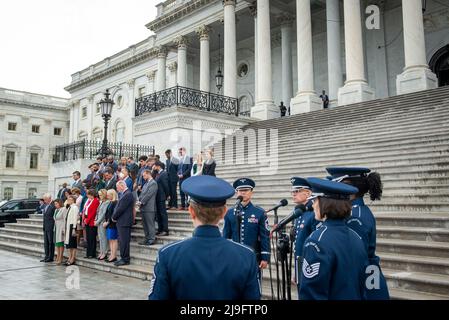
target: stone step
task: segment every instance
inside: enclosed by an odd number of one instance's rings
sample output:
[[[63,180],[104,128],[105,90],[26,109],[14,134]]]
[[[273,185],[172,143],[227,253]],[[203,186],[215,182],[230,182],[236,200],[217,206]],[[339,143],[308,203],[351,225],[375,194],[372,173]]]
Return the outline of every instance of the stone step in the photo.
[[[416,272],[433,274],[437,274],[449,276],[449,259],[445,258],[437,257],[439,258],[431,257],[408,255],[400,255],[388,253],[378,252],[377,254],[381,259],[381,264],[382,268],[390,269],[395,270],[401,270],[405,272]]]
[[[389,290],[390,296],[392,300],[448,300],[449,296],[432,294],[410,290],[401,289],[395,288],[389,288]]]
[[[449,228],[425,228],[421,226],[417,227],[408,227],[386,226],[377,226],[377,237],[380,238],[392,239],[409,240],[423,241],[432,242],[445,242],[449,243]]]
[[[388,285],[393,288],[398,288],[423,292],[432,293],[430,294],[448,295],[449,291],[449,277],[446,275],[433,274],[414,272],[399,272],[396,270],[383,269],[383,272],[388,282]]]
[[[274,145],[274,151],[279,155],[289,155],[298,154],[305,159],[311,159],[325,155],[332,158],[341,155],[358,153],[363,155],[369,153],[374,156],[379,152],[383,152],[392,155],[399,153],[416,152],[416,150],[423,152],[444,150],[447,151],[447,140],[444,135],[437,138],[429,138],[426,136],[419,135],[415,138],[400,137],[395,141],[388,140],[386,141],[377,139],[372,141],[362,141],[358,143],[349,140],[338,143],[332,140],[327,140],[327,143],[323,140],[319,140],[312,142],[308,145],[292,141],[285,145]],[[267,156],[270,152],[269,142],[268,144],[257,149],[254,147],[250,149],[250,153],[242,151],[245,146],[241,145],[233,151],[230,149],[225,149],[216,151],[216,159],[218,164],[222,164],[222,160],[224,153],[228,158],[225,160],[233,159],[238,155],[249,159],[254,160],[256,156]],[[280,140],[284,139],[280,136]],[[255,154],[259,151],[259,155]],[[231,154],[226,154],[232,152]]]
[[[434,242],[416,241],[410,240],[388,239],[379,238],[377,241],[377,252],[383,252],[392,254],[403,255],[410,255],[440,258],[449,258],[449,243],[441,242]]]
[[[449,120],[447,115],[442,114],[438,120],[438,115],[431,116],[428,121],[417,120],[413,121],[409,121],[402,119],[396,122],[388,121],[381,125],[377,124],[369,125],[365,123],[359,128],[353,126],[341,128],[339,127],[331,127],[324,129],[320,128],[320,130],[308,135],[304,134],[301,130],[275,133],[271,132],[241,131],[233,136],[229,136],[223,141],[217,145],[218,152],[222,152],[220,146],[233,145],[235,140],[237,150],[241,150],[244,146],[243,140],[236,141],[237,137],[242,140],[245,137],[252,139],[258,137],[263,138],[268,133],[267,139],[271,137],[276,138],[273,134],[277,134],[278,142],[278,148],[287,147],[298,143],[297,135],[301,135],[301,145],[305,149],[313,148],[318,144],[324,146],[332,144],[341,145],[350,142],[357,145],[376,143],[377,141],[388,142],[394,141],[401,142],[402,139],[409,140],[415,139],[420,140],[427,138],[428,141],[435,140],[443,140],[446,132]],[[419,130],[426,126],[426,131],[425,135]],[[267,140],[267,148],[271,141]]]
[[[387,212],[383,213],[374,213],[376,218],[376,222],[377,226],[392,226],[405,227],[414,227],[418,226],[422,228],[449,228],[449,211],[445,214],[440,215],[436,215],[431,213],[426,213],[419,215],[400,214],[393,212]]]
[[[382,162],[372,162],[374,161],[364,162],[355,160],[342,162],[322,161],[316,164],[303,164],[301,163],[285,165],[281,162],[271,164],[271,171],[280,176],[286,175],[290,177],[293,172],[304,172],[304,174],[326,175],[328,173],[324,170],[328,166],[357,166],[370,167],[382,174],[395,171],[402,172],[410,170],[420,170],[424,171],[433,170],[448,170],[449,166],[449,163],[447,159],[434,159],[416,160],[412,159],[408,161]],[[225,178],[243,175],[251,175],[256,176],[261,174],[261,169],[267,171],[267,166],[248,163],[241,165],[240,169],[228,170],[221,169],[216,173]]]

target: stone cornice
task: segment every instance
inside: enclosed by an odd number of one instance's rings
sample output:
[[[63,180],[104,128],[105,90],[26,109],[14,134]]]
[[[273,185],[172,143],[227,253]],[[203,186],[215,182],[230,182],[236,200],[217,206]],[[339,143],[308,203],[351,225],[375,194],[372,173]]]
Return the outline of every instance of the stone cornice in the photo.
[[[74,91],[87,87],[88,85],[92,83],[110,76],[119,72],[123,71],[157,56],[158,52],[156,48],[152,48],[147,50],[113,66],[108,68],[107,69],[79,81],[71,84],[63,89],[71,93]]]
[[[218,1],[216,0],[194,0],[186,3],[180,6],[174,10],[154,20],[145,26],[152,31],[157,33],[161,29],[166,26],[183,17],[205,6],[206,5]]]
[[[34,108],[38,107],[39,108],[44,108],[52,110],[63,111],[68,111],[70,108],[68,104],[66,107],[51,106],[51,105],[35,103],[32,102],[18,101],[10,99],[0,98],[0,104],[9,104]]]

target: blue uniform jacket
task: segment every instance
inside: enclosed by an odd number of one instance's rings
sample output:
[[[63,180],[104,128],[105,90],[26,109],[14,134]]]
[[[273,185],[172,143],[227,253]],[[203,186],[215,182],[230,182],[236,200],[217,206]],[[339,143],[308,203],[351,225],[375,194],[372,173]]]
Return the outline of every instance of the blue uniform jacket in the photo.
[[[149,291],[149,300],[260,300],[260,291],[256,261],[254,253],[250,248],[225,239],[221,235],[218,227],[207,225],[196,227],[192,238],[170,244],[160,249]]]
[[[238,230],[238,221],[233,208],[229,209],[226,214],[224,220],[223,237],[227,239],[231,239],[236,242],[239,242],[239,231],[240,233],[240,243],[248,246],[255,251],[258,261],[262,260],[269,261],[270,257],[270,240],[269,236],[270,232],[269,222],[264,209],[254,206],[250,201],[249,204],[241,209],[241,213],[243,217],[240,230]]]
[[[385,300],[389,299],[389,294],[387,284],[380,268],[380,258],[375,254],[376,248],[376,221],[374,216],[369,207],[365,205],[363,198],[358,198],[352,201],[353,206],[351,216],[346,220],[347,225],[357,233],[358,233],[364,242],[365,248],[367,252],[369,261],[369,265],[378,267],[379,285],[377,288],[373,287],[367,288],[367,300]],[[368,278],[371,273],[367,273]]]
[[[307,240],[304,246],[300,293],[300,300],[358,300],[365,299],[365,269],[368,263],[367,254],[362,240],[358,234],[347,226],[344,220],[326,220],[321,228],[313,232]]]
[[[298,269],[299,266],[298,261],[303,255],[303,250],[304,244],[306,240],[313,232],[321,227],[322,222],[315,219],[315,215],[314,211],[306,211],[299,217],[295,221],[294,227],[295,233],[294,249],[295,259],[295,272],[296,278],[294,279],[299,279],[301,270]]]

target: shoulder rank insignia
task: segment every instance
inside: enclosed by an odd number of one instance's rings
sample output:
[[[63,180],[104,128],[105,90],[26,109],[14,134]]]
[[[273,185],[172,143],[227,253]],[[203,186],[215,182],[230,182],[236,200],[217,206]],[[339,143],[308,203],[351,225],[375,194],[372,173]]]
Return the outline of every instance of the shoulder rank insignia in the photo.
[[[318,275],[319,273],[320,263],[315,263],[311,265],[310,266],[306,259],[304,259],[303,262],[303,268],[302,266],[303,275],[307,278],[312,278]]]

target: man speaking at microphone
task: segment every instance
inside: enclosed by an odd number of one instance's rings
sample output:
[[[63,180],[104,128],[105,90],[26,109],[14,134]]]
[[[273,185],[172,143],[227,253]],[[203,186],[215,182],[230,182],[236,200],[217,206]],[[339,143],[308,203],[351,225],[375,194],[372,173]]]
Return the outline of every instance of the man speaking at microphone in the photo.
[[[315,219],[315,215],[313,211],[312,204],[309,198],[312,194],[311,186],[306,179],[298,177],[294,177],[290,180],[292,185],[291,190],[293,201],[298,207],[302,205],[306,207],[307,211],[303,212],[295,221],[292,231],[295,240],[294,243],[295,265],[295,277],[294,279],[297,285],[299,296],[299,290],[300,286],[299,279],[301,279],[301,268],[304,244],[306,239],[310,236],[311,233],[320,227],[322,223]]]
[[[228,210],[225,216],[224,220],[223,237],[245,245],[253,249],[256,254],[258,266],[260,270],[265,269],[270,258],[270,237],[269,239],[270,229],[268,219],[265,213],[265,210],[252,204],[251,200],[255,186],[255,182],[251,179],[247,178],[241,178],[236,180],[233,184],[237,198],[241,197],[240,203],[235,207]]]

